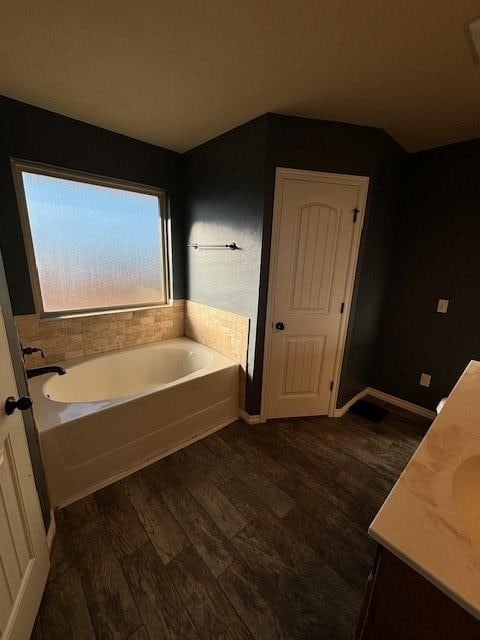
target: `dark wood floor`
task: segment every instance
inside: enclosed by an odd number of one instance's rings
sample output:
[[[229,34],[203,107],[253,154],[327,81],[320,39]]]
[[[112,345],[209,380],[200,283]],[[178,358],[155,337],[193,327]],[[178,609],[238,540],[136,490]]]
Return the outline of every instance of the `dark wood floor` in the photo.
[[[372,560],[375,546],[366,534],[367,527],[425,432],[425,421],[392,412],[378,425],[350,414],[340,419],[319,418],[278,421],[252,427],[237,423],[59,512],[51,573],[32,638],[36,640],[196,640],[351,639]]]

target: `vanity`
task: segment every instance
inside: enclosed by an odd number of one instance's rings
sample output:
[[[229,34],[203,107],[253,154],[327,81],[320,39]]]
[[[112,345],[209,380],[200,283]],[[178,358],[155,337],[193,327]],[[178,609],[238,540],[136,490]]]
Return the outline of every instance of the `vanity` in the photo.
[[[376,562],[368,580],[356,635],[357,640],[480,640],[480,362],[472,361],[462,375],[445,404],[369,528],[369,535],[378,542]]]

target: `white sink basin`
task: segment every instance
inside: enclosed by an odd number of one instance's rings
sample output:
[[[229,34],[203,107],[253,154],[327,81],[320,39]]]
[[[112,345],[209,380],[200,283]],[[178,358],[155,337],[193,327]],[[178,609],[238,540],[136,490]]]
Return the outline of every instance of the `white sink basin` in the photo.
[[[480,543],[480,456],[474,456],[462,462],[454,474],[453,481],[453,500],[466,532],[475,541]]]

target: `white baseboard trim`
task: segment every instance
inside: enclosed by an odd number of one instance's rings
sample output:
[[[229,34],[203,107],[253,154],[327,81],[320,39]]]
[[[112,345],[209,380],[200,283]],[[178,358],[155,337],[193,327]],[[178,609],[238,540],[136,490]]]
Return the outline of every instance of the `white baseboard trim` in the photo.
[[[368,387],[365,394],[384,401],[426,418],[433,419],[437,416],[436,412],[421,406],[402,399],[381,391],[377,389]]]
[[[250,425],[254,425],[262,423],[262,420],[260,415],[254,415],[248,414],[245,410],[241,409],[239,409],[239,416],[246,424]]]
[[[339,408],[336,408],[334,411],[333,417],[341,417],[346,414],[349,409],[358,401],[364,398],[367,394],[367,387],[358,393],[346,403],[346,404]]]
[[[345,404],[342,407],[335,409],[333,417],[341,417],[346,414],[349,409],[358,401],[368,396],[382,400],[388,403],[429,419],[434,419],[437,415],[435,411],[430,410],[426,408],[373,388],[367,387],[358,393]]]
[[[50,521],[48,529],[46,536],[47,541],[47,545],[50,553],[51,554],[53,543],[55,537],[56,531],[56,525],[53,508],[50,511]]]

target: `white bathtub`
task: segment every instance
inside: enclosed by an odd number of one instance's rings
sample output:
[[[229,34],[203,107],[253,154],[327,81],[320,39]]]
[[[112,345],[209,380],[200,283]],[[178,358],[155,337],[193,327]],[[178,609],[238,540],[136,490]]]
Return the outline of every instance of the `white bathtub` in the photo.
[[[64,506],[235,420],[238,414],[238,389],[239,365],[231,359],[187,338],[179,338],[159,343],[109,353],[101,356],[72,360],[60,364],[67,369],[67,375],[48,374],[31,379],[29,383],[51,499],[55,507]]]

